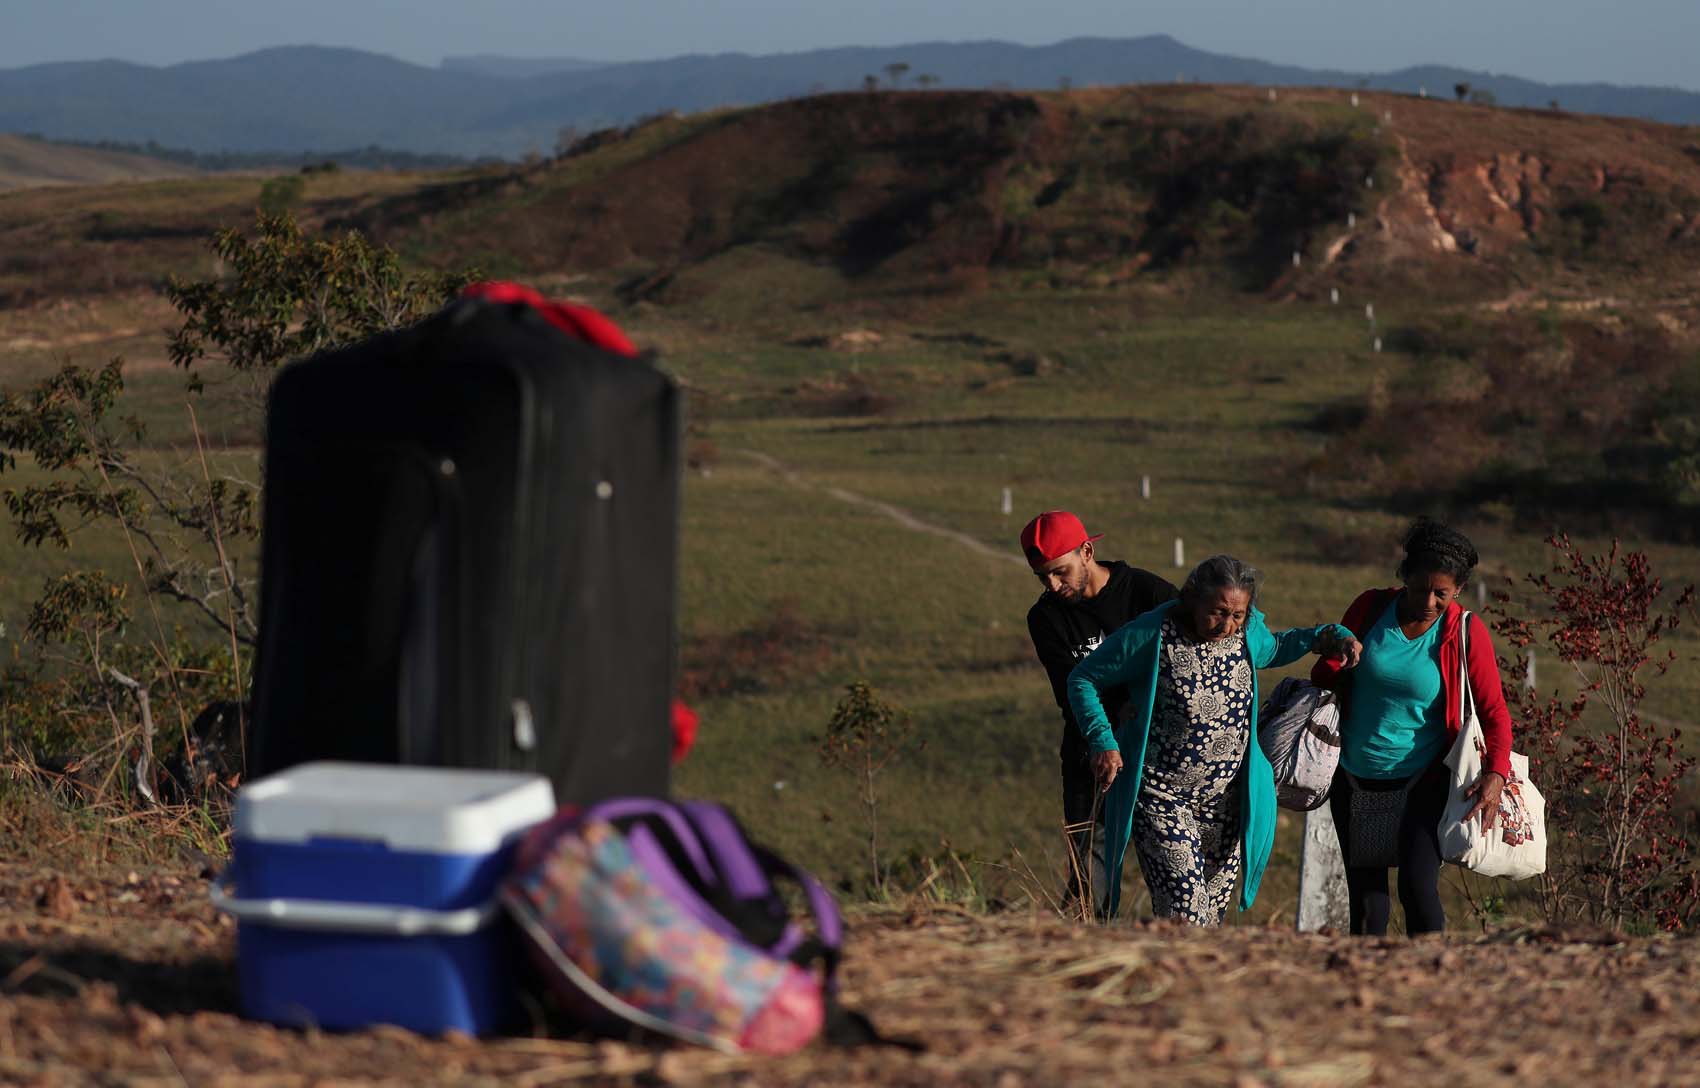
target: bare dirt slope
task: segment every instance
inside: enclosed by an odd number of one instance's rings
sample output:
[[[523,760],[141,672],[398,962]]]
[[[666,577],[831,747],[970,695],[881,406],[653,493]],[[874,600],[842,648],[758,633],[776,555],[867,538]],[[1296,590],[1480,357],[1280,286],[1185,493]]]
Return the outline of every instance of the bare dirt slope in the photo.
[[[30,866],[0,865],[0,1082],[20,1084],[204,1085],[682,1083],[996,1085],[1150,1081],[1247,1085],[1488,1084],[1519,1075],[1525,1084],[1700,1084],[1700,943],[1525,930],[1425,941],[1302,937],[1283,930],[1183,931],[1158,924],[1099,931],[1019,913],[978,916],[942,908],[866,911],[855,914],[844,995],[888,1033],[918,1038],[927,1049],[813,1050],[785,1060],[759,1060],[624,1041],[546,1038],[428,1040],[393,1028],[333,1036],[247,1023],[237,1018],[232,929],[207,906],[204,880],[189,870],[66,875]]]

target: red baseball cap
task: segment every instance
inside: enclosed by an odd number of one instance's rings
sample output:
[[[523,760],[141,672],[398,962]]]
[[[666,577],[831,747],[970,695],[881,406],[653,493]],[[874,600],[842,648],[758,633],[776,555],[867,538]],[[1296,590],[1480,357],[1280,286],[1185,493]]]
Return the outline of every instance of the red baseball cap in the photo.
[[[1100,540],[1103,534],[1089,536],[1079,518],[1069,511],[1054,510],[1041,513],[1026,525],[1020,535],[1022,549],[1032,567],[1037,568],[1055,560],[1077,549],[1086,542]]]

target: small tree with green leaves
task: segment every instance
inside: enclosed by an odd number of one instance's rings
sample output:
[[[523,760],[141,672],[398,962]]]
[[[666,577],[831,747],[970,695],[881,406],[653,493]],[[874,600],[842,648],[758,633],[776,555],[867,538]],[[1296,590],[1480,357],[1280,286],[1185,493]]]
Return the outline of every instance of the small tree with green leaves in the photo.
[[[78,658],[92,665],[97,674],[103,670],[111,636],[123,630],[130,618],[126,603],[128,591],[124,583],[112,579],[100,570],[67,573],[48,580],[42,595],[33,603],[27,624],[27,634],[45,643],[78,646]]]
[[[847,686],[845,695],[836,708],[819,745],[821,760],[828,766],[842,768],[854,773],[866,820],[871,871],[876,892],[883,889],[884,883],[878,845],[877,782],[881,771],[905,753],[920,749],[908,711],[883,700],[866,681],[859,680]]]
[[[200,470],[144,456],[138,448],[147,433],[138,418],[118,414],[124,387],[122,359],[115,359],[97,371],[69,365],[24,393],[0,395],[0,474],[15,469],[19,453],[50,474],[46,480],[4,490],[5,503],[20,541],[33,547],[48,544],[69,552],[75,536],[91,531],[120,534],[132,557],[136,576],[148,592],[188,606],[237,644],[251,644],[257,632],[249,579],[240,572],[232,551],[236,541],[258,537],[258,486],[233,472],[214,473],[203,452],[193,460]],[[162,623],[155,634],[166,640]]]
[[[179,717],[192,716],[189,684],[178,682],[188,660],[199,676],[216,675],[230,685],[218,693],[242,704],[246,695],[245,648],[254,644],[258,628],[253,572],[245,564],[259,533],[260,486],[240,471],[241,460],[208,455],[195,407],[206,391],[195,366],[216,359],[241,380],[232,413],[257,428],[274,370],[285,361],[414,323],[442,305],[470,276],[409,272],[395,254],[352,232],[333,238],[312,238],[288,215],[259,215],[253,237],[236,230],[220,231],[211,243],[226,272],[210,280],[170,282],[167,294],[185,320],[168,344],[172,362],[192,372],[186,405],[196,445],[187,456],[149,448],[141,420],[120,410],[125,387],[122,358],[95,370],[69,365],[31,388],[0,394],[0,475],[13,471],[25,457],[46,477],[3,490],[5,505],[21,541],[71,550],[77,536],[94,531],[123,540],[145,600],[150,657],[170,687]],[[106,684],[103,669],[114,634],[101,596],[71,590],[113,582],[97,572],[73,570],[49,582],[28,626],[32,642],[65,644]],[[106,693],[90,704],[87,686],[46,685],[66,702],[52,711],[67,720],[116,714]],[[213,635],[230,660],[208,669],[194,635],[185,635],[160,606],[172,601],[200,620],[199,640]]]
[[[890,85],[894,88],[899,87],[902,77],[910,71],[911,66],[905,62],[893,62],[885,65],[883,69],[887,74]]]
[[[111,758],[96,761],[106,767],[108,780],[119,765],[130,731],[113,696],[113,687],[108,676],[115,639],[131,620],[126,603],[128,586],[107,576],[103,570],[70,572],[47,580],[41,595],[32,605],[25,632],[43,646],[65,648],[61,663],[69,670],[64,690],[81,690],[93,697],[83,700],[112,724]]]
[[[216,233],[210,246],[228,271],[223,276],[199,281],[170,280],[166,294],[185,320],[168,342],[172,364],[191,369],[204,360],[220,361],[249,378],[258,411],[273,370],[286,361],[415,323],[436,309],[471,279],[473,273],[410,272],[392,250],[375,246],[359,232],[349,231],[335,237],[312,237],[289,215],[258,216],[253,237],[233,228]]]

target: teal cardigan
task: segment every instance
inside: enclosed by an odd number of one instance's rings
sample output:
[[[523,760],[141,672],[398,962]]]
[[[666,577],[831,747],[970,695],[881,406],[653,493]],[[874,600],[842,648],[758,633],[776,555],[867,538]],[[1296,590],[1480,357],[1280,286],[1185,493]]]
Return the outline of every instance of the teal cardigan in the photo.
[[[1172,601],[1152,609],[1112,633],[1072,670],[1068,682],[1069,703],[1082,734],[1093,753],[1120,749],[1124,764],[1103,801],[1105,834],[1104,855],[1111,916],[1119,906],[1121,874],[1131,830],[1156,694],[1163,622],[1177,603]],[[1255,718],[1259,704],[1255,669],[1287,665],[1310,652],[1318,638],[1332,629],[1340,637],[1352,637],[1349,631],[1335,623],[1271,633],[1260,610],[1252,607],[1244,629],[1247,652],[1253,666],[1252,734],[1240,776],[1244,882],[1238,909],[1247,911],[1254,901],[1273,846],[1276,812],[1273,771],[1255,736]],[[1121,728],[1112,730],[1099,693],[1123,685],[1130,694]]]

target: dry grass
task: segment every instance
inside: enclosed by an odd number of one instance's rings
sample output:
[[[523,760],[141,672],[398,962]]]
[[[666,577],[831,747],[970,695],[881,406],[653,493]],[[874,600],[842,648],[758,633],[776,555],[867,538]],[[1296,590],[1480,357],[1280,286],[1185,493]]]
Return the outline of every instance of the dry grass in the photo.
[[[884,1033],[924,1044],[920,1053],[894,1047],[816,1048],[782,1060],[738,1057],[645,1042],[580,1038],[430,1039],[394,1029],[338,1034],[283,1030],[238,1019],[231,928],[207,905],[202,882],[181,871],[96,869],[74,877],[0,864],[0,1077],[33,1083],[216,1084],[582,1084],[599,1083],[928,1085],[1077,1083],[1131,1075],[1178,1084],[1317,1085],[1495,1082],[1513,1074],[1535,1083],[1693,1084],[1700,1038],[1700,944],[1666,939],[1623,941],[1599,933],[1517,929],[1475,939],[1365,940],[1257,929],[1199,931],[1152,923],[1105,929],[1075,925],[1041,912],[988,914],[944,906],[866,908],[853,912],[844,984],[845,1003],[870,1015]]]
[[[197,173],[194,169],[141,154],[55,144],[12,134],[0,133],[0,191],[28,187],[147,180],[187,176]]]

